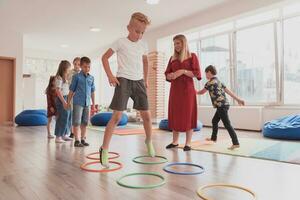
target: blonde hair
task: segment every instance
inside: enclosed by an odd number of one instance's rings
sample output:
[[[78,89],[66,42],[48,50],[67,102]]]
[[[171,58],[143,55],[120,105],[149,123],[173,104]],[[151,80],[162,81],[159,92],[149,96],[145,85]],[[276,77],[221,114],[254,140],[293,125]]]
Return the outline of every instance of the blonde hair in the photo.
[[[79,63],[81,58],[79,57],[75,57],[73,60],[73,64],[77,61],[79,61]]]
[[[147,16],[140,12],[136,12],[132,14],[131,17],[130,22],[128,23],[132,24],[134,21],[138,21],[142,23],[143,23],[148,26],[148,24],[149,26],[151,22]]]
[[[173,37],[173,43],[176,40],[180,40],[182,43],[183,47],[181,51],[182,52],[177,52],[174,47],[174,52],[172,60],[173,60],[177,59],[181,61],[181,62],[189,58],[190,56],[191,58],[191,54],[189,50],[187,40],[185,36],[180,34],[181,35],[177,35]]]

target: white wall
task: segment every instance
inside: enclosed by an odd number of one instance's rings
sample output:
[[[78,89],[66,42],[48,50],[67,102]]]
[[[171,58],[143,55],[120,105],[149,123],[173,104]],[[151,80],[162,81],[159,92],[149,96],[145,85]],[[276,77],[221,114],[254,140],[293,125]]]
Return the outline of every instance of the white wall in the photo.
[[[42,50],[32,49],[24,48],[24,57],[42,58],[46,59],[59,60],[69,60],[71,62],[74,60],[72,59],[78,56],[82,56],[80,55],[70,54],[54,52]]]
[[[181,19],[174,22],[150,31],[146,33],[145,37],[148,42],[149,48],[151,51],[157,49],[157,39],[179,33],[185,32],[202,26],[202,27],[225,19],[229,19],[235,16],[243,14],[276,3],[283,2],[283,0],[235,0],[229,3],[220,5]]]
[[[265,107],[263,110],[263,118],[264,122],[265,122],[279,118],[285,116],[291,115],[300,114],[300,108],[298,107],[288,107],[284,106],[282,107]]]
[[[22,34],[2,28],[0,31],[0,56],[17,58],[16,59],[16,84],[15,105],[15,114],[22,110],[22,100],[23,96],[22,81],[22,76],[23,56],[23,38]]]

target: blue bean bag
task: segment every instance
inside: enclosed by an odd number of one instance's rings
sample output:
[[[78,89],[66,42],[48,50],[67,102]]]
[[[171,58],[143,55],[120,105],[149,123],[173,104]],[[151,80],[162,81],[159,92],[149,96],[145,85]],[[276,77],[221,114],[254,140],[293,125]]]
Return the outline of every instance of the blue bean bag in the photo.
[[[34,110],[25,110],[20,113],[24,114],[39,114],[47,116],[47,111],[44,109],[38,109]]]
[[[164,119],[160,121],[159,125],[159,129],[164,130],[171,131],[173,131],[169,129],[168,124],[168,119]],[[202,129],[203,125],[199,120],[197,123],[197,127],[193,129],[194,131],[195,132],[200,131]]]
[[[110,120],[112,116],[112,112],[104,112],[96,114],[91,118],[91,121],[90,119],[92,125],[97,126],[106,126],[109,121]],[[123,113],[120,121],[118,125],[119,126],[123,126],[127,124],[128,122],[128,116],[124,113]]]
[[[47,125],[47,117],[43,114],[27,114],[22,112],[16,116],[15,119],[15,123],[19,125],[20,126],[42,126]]]
[[[271,121],[264,124],[263,131],[263,135],[266,137],[277,139],[296,140],[300,140],[300,115],[290,115],[292,116],[288,116]]]

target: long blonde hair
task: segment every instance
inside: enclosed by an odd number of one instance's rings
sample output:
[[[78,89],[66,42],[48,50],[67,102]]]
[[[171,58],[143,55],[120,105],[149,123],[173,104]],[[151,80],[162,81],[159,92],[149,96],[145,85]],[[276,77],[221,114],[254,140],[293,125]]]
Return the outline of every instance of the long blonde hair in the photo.
[[[182,42],[183,46],[182,51],[178,53],[174,47],[174,52],[172,60],[178,59],[178,60],[182,62],[183,61],[189,58],[190,56],[191,58],[191,54],[189,50],[187,40],[185,36],[181,34],[179,35],[177,35],[173,37],[173,43],[176,40],[180,40]]]

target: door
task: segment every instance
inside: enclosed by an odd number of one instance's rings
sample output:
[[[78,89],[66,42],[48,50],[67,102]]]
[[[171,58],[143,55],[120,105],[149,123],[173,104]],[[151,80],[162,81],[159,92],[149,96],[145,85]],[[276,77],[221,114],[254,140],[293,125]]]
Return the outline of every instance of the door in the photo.
[[[14,116],[14,106],[15,78],[15,60],[11,58],[6,58],[0,57],[0,124],[3,124],[9,122],[13,122]]]

